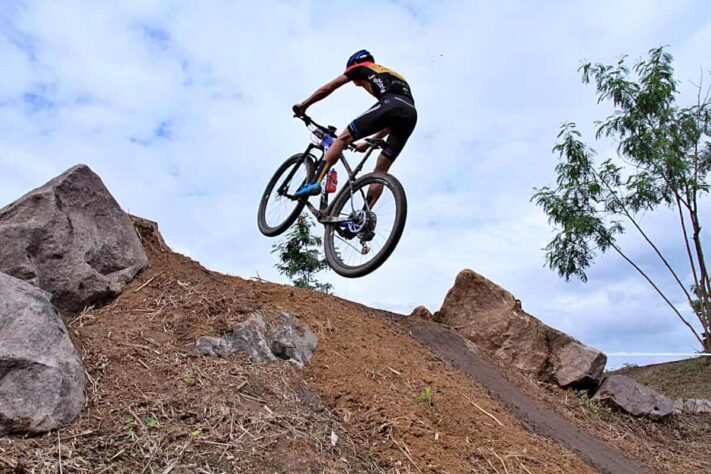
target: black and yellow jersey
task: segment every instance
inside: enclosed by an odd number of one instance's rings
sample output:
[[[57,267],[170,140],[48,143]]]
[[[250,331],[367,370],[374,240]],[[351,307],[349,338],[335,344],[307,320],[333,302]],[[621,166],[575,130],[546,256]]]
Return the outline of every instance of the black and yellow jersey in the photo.
[[[351,66],[346,69],[344,73],[349,79],[354,81],[358,85],[363,87],[370,93],[378,99],[385,94],[391,94],[400,95],[408,98],[412,101],[413,99],[409,85],[403,77],[394,71],[372,62],[362,62]]]

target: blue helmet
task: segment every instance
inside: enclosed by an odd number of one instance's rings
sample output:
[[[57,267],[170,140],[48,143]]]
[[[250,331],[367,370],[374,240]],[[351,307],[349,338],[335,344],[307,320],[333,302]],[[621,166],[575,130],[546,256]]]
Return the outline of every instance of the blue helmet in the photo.
[[[350,57],[347,62],[346,69],[356,64],[367,62],[374,62],[374,58],[370,52],[364,49],[358,51],[352,55]]]

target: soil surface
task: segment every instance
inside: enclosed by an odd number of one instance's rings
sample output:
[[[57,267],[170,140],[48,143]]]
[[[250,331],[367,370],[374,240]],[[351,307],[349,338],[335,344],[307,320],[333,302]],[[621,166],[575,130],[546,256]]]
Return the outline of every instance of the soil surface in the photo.
[[[577,426],[561,417],[556,413],[526,395],[514,384],[502,376],[494,365],[478,355],[462,336],[446,328],[434,323],[407,318],[400,322],[410,329],[415,338],[432,349],[437,354],[471,377],[473,381],[486,387],[493,396],[505,404],[520,419],[525,420],[532,430],[555,441],[579,454],[585,461],[600,471],[618,474],[631,474],[649,471],[601,441],[581,430]]]
[[[617,370],[612,373],[629,376],[638,382],[649,386],[661,393],[673,399],[711,399],[711,357],[700,357],[686,360],[642,366],[633,366]]]
[[[551,392],[473,354],[465,341],[444,328],[311,291],[218,274],[167,248],[151,227],[140,227],[152,265],[110,306],[88,311],[67,321],[86,368],[89,381],[86,406],[76,421],[67,427],[36,438],[0,437],[0,472],[135,472],[139,473],[306,472],[446,472],[537,473],[642,472],[643,463],[660,472],[708,472],[702,452],[693,444],[689,454],[667,439],[673,435],[663,429],[657,439],[642,430],[619,433],[613,440],[604,433],[620,425],[614,413],[568,400],[569,392]],[[315,331],[320,339],[316,355],[303,370],[284,362],[256,366],[241,354],[224,359],[197,357],[185,345],[204,335],[220,335],[255,312],[287,311]],[[708,440],[707,425],[701,421],[694,433]],[[653,446],[662,456],[651,456],[638,445]],[[608,446],[613,443],[628,454],[631,461]],[[593,408],[611,419],[591,417]]]

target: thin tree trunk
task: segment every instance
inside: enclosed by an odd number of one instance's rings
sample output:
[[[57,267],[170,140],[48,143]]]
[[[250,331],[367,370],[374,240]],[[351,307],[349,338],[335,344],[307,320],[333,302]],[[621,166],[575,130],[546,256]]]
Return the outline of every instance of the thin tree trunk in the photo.
[[[669,271],[687,298],[689,305],[693,307],[692,298],[684,285],[669,263],[658,248],[647,235],[632,216],[625,205],[617,194],[605,180],[601,179],[598,173],[594,169],[593,172],[598,180],[604,184],[613,197],[617,202],[625,215],[639,232],[661,260]],[[676,199],[680,199],[678,194]]]
[[[700,234],[701,228],[698,221],[698,217],[694,211],[691,215],[691,220],[694,233],[693,234],[693,239],[698,260],[700,273],[701,293],[700,298],[707,299],[711,293],[709,286],[710,285],[709,278],[700,238]],[[704,312],[702,317],[700,318],[705,331],[704,338],[705,342],[704,346],[706,350],[711,351],[711,335],[709,332],[709,316],[708,312]]]
[[[700,281],[696,270],[696,266],[694,262],[694,255],[689,244],[689,238],[682,208],[679,197],[675,193],[680,222],[682,229],[686,250],[692,272],[693,277],[699,304],[699,314],[695,314],[701,323],[704,331],[705,350],[711,351],[711,345],[709,339],[709,295],[705,290],[704,283]],[[696,313],[696,309],[692,303],[691,308]],[[693,211],[688,209],[690,213]]]
[[[613,243],[609,244],[616,250],[618,254],[637,270],[662,298],[682,322],[686,325],[703,348],[706,349],[706,345],[704,341],[693,327],[681,314],[678,310],[658,287],[641,268],[622,252],[618,246]]]

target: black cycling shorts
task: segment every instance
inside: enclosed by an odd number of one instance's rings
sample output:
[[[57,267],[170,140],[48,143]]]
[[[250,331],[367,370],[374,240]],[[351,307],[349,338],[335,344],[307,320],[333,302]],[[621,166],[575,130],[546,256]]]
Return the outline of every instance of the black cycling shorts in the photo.
[[[413,131],[417,121],[417,112],[411,99],[398,95],[386,94],[376,104],[349,124],[348,129],[355,140],[375,134],[386,128],[390,131],[382,152],[389,160],[394,160],[399,155]]]

